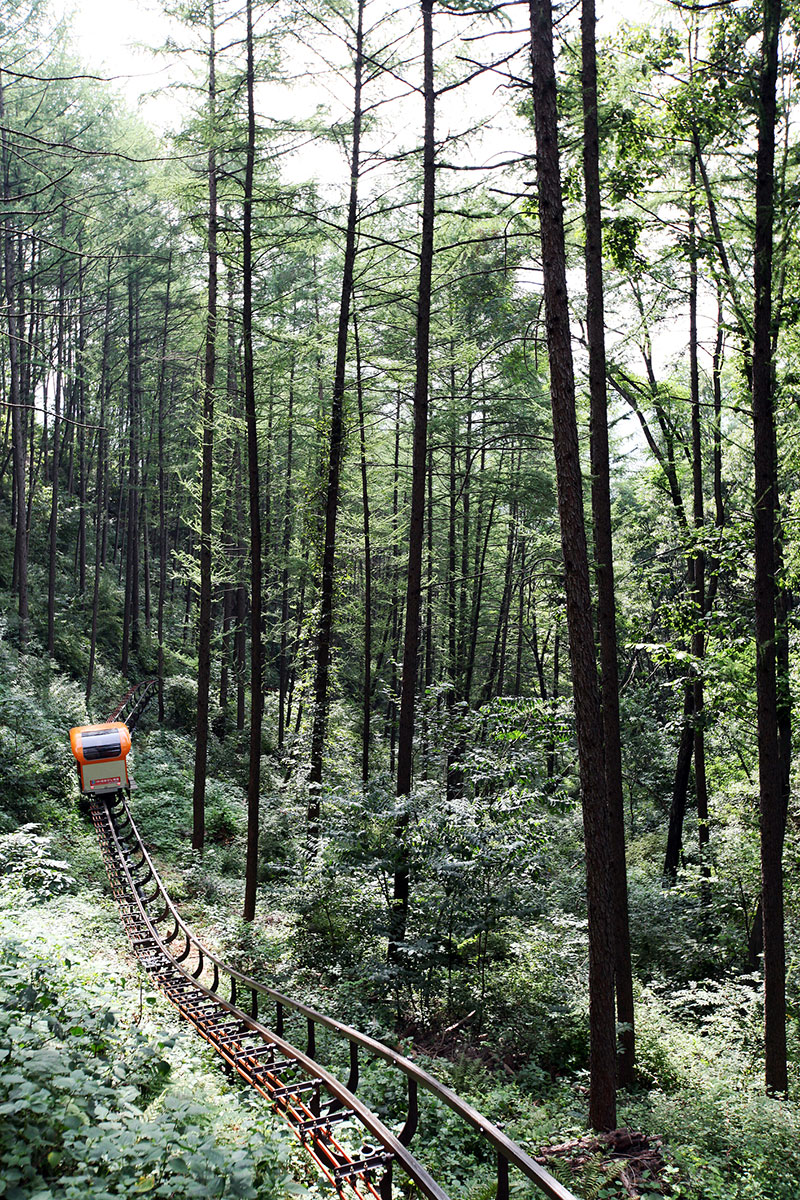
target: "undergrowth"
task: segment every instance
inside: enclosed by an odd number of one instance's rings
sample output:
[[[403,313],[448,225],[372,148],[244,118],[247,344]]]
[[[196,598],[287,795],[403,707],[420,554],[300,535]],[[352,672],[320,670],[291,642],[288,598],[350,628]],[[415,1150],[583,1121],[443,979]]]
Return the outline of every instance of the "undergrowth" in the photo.
[[[226,1084],[211,1054],[167,1010],[132,963],[109,952],[120,944],[117,914],[96,895],[56,894],[57,860],[44,861],[41,835],[27,831],[0,840],[0,871],[12,848],[27,865],[0,878],[0,1195],[6,1200],[91,1200],[143,1194],[175,1198],[237,1197],[269,1200],[300,1190],[287,1175],[287,1138],[273,1127],[271,1115],[248,1092]]]

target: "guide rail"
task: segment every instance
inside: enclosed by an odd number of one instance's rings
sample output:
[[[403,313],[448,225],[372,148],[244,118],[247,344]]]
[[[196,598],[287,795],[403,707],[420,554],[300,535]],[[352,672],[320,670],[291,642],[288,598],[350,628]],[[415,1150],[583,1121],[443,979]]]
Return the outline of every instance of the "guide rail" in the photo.
[[[141,682],[132,687],[113,711],[106,717],[106,722],[110,723],[119,721],[125,724],[132,733],[140,717],[158,689],[160,679],[156,677]]]
[[[372,1038],[250,978],[226,964],[195,936],[179,915],[139,835],[124,791],[91,798],[90,809],[112,890],[134,954],[165,995],[223,1059],[227,1069],[245,1079],[282,1116],[328,1181],[341,1195],[346,1188],[360,1200],[391,1200],[394,1164],[430,1200],[449,1200],[446,1192],[409,1149],[419,1121],[419,1087],[436,1097],[482,1135],[496,1156],[497,1200],[509,1200],[509,1167],[515,1168],[551,1200],[575,1200],[574,1196],[495,1125],[415,1063]],[[405,1077],[407,1100],[404,1125],[395,1133],[357,1097],[361,1051],[384,1061]],[[346,1085],[315,1059],[317,1028],[326,1030],[349,1044],[349,1074]],[[305,1020],[306,1049],[298,1049],[286,1039],[285,1023],[293,1013]],[[259,1008],[267,1003],[274,1009],[274,1030],[262,1022]]]

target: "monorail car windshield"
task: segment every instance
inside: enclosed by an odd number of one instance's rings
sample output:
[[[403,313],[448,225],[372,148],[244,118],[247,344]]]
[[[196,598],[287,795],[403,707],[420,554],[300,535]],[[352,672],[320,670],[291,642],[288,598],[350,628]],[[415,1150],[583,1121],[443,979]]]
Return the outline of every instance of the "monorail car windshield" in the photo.
[[[102,730],[92,733],[84,731],[81,737],[81,746],[85,761],[117,759],[122,755],[121,735],[117,729],[113,728],[108,730]]]

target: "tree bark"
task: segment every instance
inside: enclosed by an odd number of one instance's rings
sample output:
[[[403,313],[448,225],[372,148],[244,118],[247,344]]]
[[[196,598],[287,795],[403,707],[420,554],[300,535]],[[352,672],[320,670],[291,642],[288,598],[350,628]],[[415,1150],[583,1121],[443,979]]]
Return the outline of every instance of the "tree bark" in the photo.
[[[370,532],[370,517],[362,375],[360,345],[357,320],[355,312],[353,318],[356,361],[356,386],[358,409],[362,495],[364,553],[364,630],[362,698],[362,761],[361,765],[362,783],[367,784],[369,776],[369,765],[372,681],[371,676],[372,642],[372,562]]]
[[[281,621],[279,671],[279,703],[278,748],[283,750],[286,728],[286,704],[288,692],[289,672],[288,647],[289,637],[289,561],[291,545],[292,521],[292,492],[294,399],[294,386],[295,364],[293,357],[290,373],[287,425],[286,476],[284,498],[283,531],[283,558],[281,588]]]
[[[589,1120],[595,1129],[613,1129],[616,1123],[616,1044],[612,934],[612,898],[607,868],[610,856],[610,836],[606,795],[602,716],[592,624],[588,553],[585,535],[566,274],[565,247],[558,143],[556,89],[550,0],[532,0],[530,5],[538,196],[558,501],[565,575],[566,604],[584,824],[589,944],[590,1070]]]
[[[514,499],[510,516],[506,548],[506,560],[503,589],[495,636],[482,695],[483,702],[491,700],[496,677],[498,680],[498,695],[502,694],[501,644],[509,617],[513,583],[517,531],[516,522],[516,499]],[[512,480],[514,475],[512,451]],[[516,486],[512,484],[513,489],[516,497]]]
[[[102,553],[104,488],[104,475],[107,452],[105,419],[108,388],[108,365],[110,349],[111,285],[111,266],[109,262],[107,273],[105,314],[100,383],[100,411],[97,456],[95,530],[95,554],[91,625],[90,652],[86,684],[86,704],[90,704],[95,663],[99,610],[99,597]]]
[[[125,580],[122,657],[121,669],[124,676],[128,677],[130,668],[130,651],[138,649],[138,468],[139,452],[137,431],[138,423],[138,389],[137,376],[138,338],[136,313],[138,300],[136,275],[132,273],[128,280],[128,473],[126,516],[125,561]]]
[[[423,193],[421,223],[420,262],[417,298],[411,500],[400,711],[398,739],[396,795],[404,798],[411,792],[420,614],[427,463],[427,436],[431,289],[434,246],[435,162],[434,118],[435,109],[432,14],[433,0],[422,0],[424,84]],[[395,824],[396,851],[389,950],[391,958],[396,956],[396,947],[404,940],[409,906],[409,868],[406,841],[408,817],[402,812]]]
[[[252,0],[247,0],[247,91],[248,121],[243,230],[243,320],[245,411],[247,429],[251,557],[251,695],[248,794],[248,813],[244,920],[254,920],[257,880],[261,747],[263,708],[262,583],[262,553],[259,474],[252,327],[252,212],[255,153],[254,62]]]
[[[200,585],[197,633],[198,675],[196,738],[193,791],[193,818],[192,849],[202,852],[205,836],[205,800],[209,723],[209,702],[211,663],[212,519],[213,451],[213,432],[215,389],[218,275],[217,248],[218,215],[217,210],[216,123],[216,82],[215,9],[214,0],[209,1],[208,93],[209,132],[208,173],[209,214],[208,219],[208,288],[206,322],[201,465],[200,541],[199,548]]]
[[[756,171],[756,216],[754,246],[754,279],[755,289],[752,382],[755,482],[755,593],[757,718],[759,767],[762,895],[764,946],[765,1083],[767,1091],[782,1094],[787,1092],[784,907],[782,854],[784,834],[776,675],[776,572],[775,549],[777,496],[774,402],[774,363],[771,349],[776,91],[781,0],[764,0],[763,48],[759,87],[759,111]]]
[[[28,554],[24,425],[22,420],[19,356],[20,334],[16,293],[16,267],[13,230],[9,215],[5,216],[3,227],[4,278],[9,342],[9,399],[12,415],[12,452],[14,479],[13,496],[16,510],[15,555],[14,561],[18,596],[19,640],[20,649],[26,646],[28,629]],[[3,191],[4,204],[7,215],[12,205],[9,151],[5,123],[4,89],[0,73],[0,147],[2,151]]]
[[[613,898],[613,937],[617,1017],[622,1028],[617,1066],[619,1084],[630,1087],[634,1080],[635,1032],[626,863],[623,790],[620,736],[618,657],[612,531],[602,252],[602,218],[599,167],[599,142],[595,0],[582,0],[582,38],[583,163],[585,187],[587,326],[589,350],[591,492],[597,598],[597,624],[599,645],[605,775],[611,842],[611,867]]]
[[[165,666],[164,657],[164,618],[167,558],[166,478],[164,447],[165,403],[165,381],[166,359],[169,334],[170,296],[172,277],[172,248],[170,248],[167,270],[167,282],[164,309],[161,362],[159,368],[158,397],[158,482],[159,542],[159,579],[157,617],[158,656],[157,661],[159,722],[164,722],[164,705],[163,686]]]
[[[85,306],[85,267],[79,236],[78,241],[79,265],[78,270],[78,342],[76,363],[78,402],[77,407],[78,423],[78,459],[79,481],[78,491],[79,517],[77,546],[78,568],[78,594],[83,598],[86,591],[86,550],[87,546],[86,523],[87,485],[86,442],[85,436],[86,414],[86,374],[85,353],[87,336]]]
[[[64,368],[65,281],[64,259],[62,254],[59,265],[58,308],[58,322],[53,434],[52,439],[52,485],[49,539],[48,586],[48,654],[53,655],[55,647],[55,619],[58,521],[59,513],[60,478],[61,405]],[[66,224],[66,209],[63,209],[61,224],[61,236],[63,244]]]
[[[675,882],[680,864],[682,850],[683,830],[694,741],[694,685],[691,680],[684,688],[683,720],[674,776],[663,874],[665,886],[669,886]]]
[[[311,739],[311,757],[307,814],[307,846],[309,854],[317,852],[320,830],[320,812],[323,760],[327,728],[329,676],[333,619],[335,553],[344,425],[344,397],[350,311],[356,250],[358,190],[360,166],[360,144],[362,115],[363,29],[364,0],[359,0],[354,63],[354,91],[350,186],[343,272],[340,300],[336,356],[332,396],[320,605],[320,621],[317,635],[314,686],[314,709]]]
[[[693,615],[692,653],[695,665],[694,694],[693,699],[695,786],[698,822],[698,842],[703,859],[702,870],[707,875],[709,867],[705,859],[705,852],[709,842],[708,795],[705,758],[703,662],[705,651],[705,616],[706,610],[705,555],[702,545],[702,532],[705,522],[704,507],[697,315],[698,295],[697,242],[695,207],[696,177],[696,160],[693,153],[690,159],[689,204],[690,302],[689,306],[690,326],[690,379],[693,495],[693,518],[697,541],[692,551]]]
[[[400,584],[399,507],[400,425],[401,409],[401,396],[399,388],[396,395],[394,434],[393,482],[392,505],[392,565],[391,569],[392,583],[391,612],[391,669],[387,718],[389,729],[390,755],[389,771],[393,776],[396,765],[397,705],[397,664],[399,656],[400,609],[399,588]]]

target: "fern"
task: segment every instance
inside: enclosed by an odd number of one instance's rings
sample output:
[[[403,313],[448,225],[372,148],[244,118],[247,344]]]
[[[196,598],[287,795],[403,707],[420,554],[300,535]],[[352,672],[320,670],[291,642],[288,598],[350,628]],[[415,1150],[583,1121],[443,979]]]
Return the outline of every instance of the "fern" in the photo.
[[[628,1193],[615,1186],[622,1179],[627,1163],[620,1159],[605,1160],[601,1153],[596,1153],[584,1164],[581,1175],[581,1189],[586,1200],[614,1200]]]

